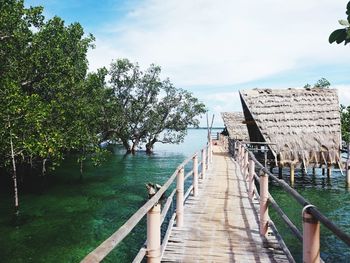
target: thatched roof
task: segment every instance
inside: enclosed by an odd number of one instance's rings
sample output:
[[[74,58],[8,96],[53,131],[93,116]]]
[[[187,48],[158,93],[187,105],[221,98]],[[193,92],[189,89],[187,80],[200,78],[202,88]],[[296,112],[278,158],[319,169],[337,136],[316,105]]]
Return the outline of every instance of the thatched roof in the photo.
[[[340,140],[341,136],[339,105],[337,91],[333,89],[323,89],[320,88],[316,89],[258,89],[243,91],[240,92],[243,109],[248,128],[251,141],[260,141],[276,144],[269,146],[273,153],[278,156],[281,164],[303,162],[307,165],[310,163],[336,163],[339,159]]]
[[[221,115],[225,126],[231,139],[244,140],[249,140],[248,132],[246,124],[244,123],[245,121],[244,116],[242,112],[222,112]]]

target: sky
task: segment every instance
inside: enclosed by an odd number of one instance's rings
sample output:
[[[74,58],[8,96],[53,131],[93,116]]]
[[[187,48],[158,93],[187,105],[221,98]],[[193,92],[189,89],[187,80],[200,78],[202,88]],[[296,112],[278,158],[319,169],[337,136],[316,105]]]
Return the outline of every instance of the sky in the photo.
[[[300,88],[308,83],[312,85],[322,78],[328,79],[332,87],[338,89],[340,103],[350,105],[350,45],[346,46],[328,43],[328,37],[332,31],[341,27],[338,23],[338,19],[347,19],[345,15],[347,0],[212,0],[34,0],[27,0],[25,5],[44,5],[44,15],[49,18],[57,14],[68,23],[79,22],[84,28],[86,33],[92,33],[96,39],[96,48],[88,52],[90,72],[104,66],[108,67],[113,60],[120,58],[127,58],[134,62],[138,62],[143,70],[153,63],[161,65],[163,78],[169,77],[176,87],[183,88],[190,91],[206,105],[210,115],[215,114],[214,126],[223,126],[219,112],[242,110],[238,90],[257,88]],[[200,125],[207,125],[204,117]]]

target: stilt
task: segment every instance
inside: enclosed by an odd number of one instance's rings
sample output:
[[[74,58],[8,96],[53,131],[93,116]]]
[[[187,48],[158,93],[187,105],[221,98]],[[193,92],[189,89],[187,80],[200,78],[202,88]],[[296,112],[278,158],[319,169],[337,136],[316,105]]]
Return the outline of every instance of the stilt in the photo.
[[[281,179],[283,178],[283,167],[281,166],[279,166],[279,169],[278,178]]]
[[[301,174],[303,178],[305,175],[305,167],[303,163],[301,166]]]
[[[295,169],[295,168],[294,164],[291,164],[290,167],[290,185],[293,186],[294,184]]]
[[[312,169],[312,176],[316,176],[316,168],[315,165]]]
[[[325,175],[325,169],[322,165],[322,175]]]
[[[329,164],[327,168],[327,177],[330,178],[332,174],[332,166]]]

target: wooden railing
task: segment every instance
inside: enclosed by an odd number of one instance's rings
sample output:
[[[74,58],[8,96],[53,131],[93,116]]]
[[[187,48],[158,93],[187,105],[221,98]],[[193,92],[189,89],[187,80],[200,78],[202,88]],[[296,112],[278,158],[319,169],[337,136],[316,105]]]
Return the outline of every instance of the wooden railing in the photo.
[[[269,218],[268,209],[269,205],[273,208],[295,236],[300,241],[303,243],[303,263],[310,263],[321,262],[320,253],[320,222],[337,237],[350,247],[350,236],[343,231],[319,211],[316,206],[309,202],[295,190],[288,185],[284,180],[278,178],[270,172],[261,163],[257,161],[254,155],[245,145],[238,141],[236,141],[236,153],[235,151],[236,160],[239,164],[242,173],[246,178],[248,185],[249,196],[252,200],[255,197],[259,199],[260,205],[260,235],[266,235],[268,227],[269,226],[275,227],[273,223]],[[280,186],[303,207],[301,211],[302,217],[303,232],[301,233],[279,206],[275,200],[270,194],[268,188],[269,179],[273,180]],[[258,192],[254,182],[258,182],[260,191]],[[255,173],[257,169],[259,172]]]
[[[176,226],[180,227],[184,224],[183,220],[184,216],[184,202],[190,194],[197,196],[199,181],[205,179],[206,175],[206,171],[212,161],[212,143],[210,142],[199,152],[192,155],[179,165],[175,171],[167,181],[151,199],[147,202],[132,216],[120,228],[85,257],[81,262],[86,263],[100,262],[115,248],[122,242],[125,237],[129,234],[145,215],[147,215],[147,240],[144,247],[140,249],[133,262],[141,262],[144,257],[147,256],[147,262],[160,262],[162,256],[166,246],[173,225],[176,220]],[[176,211],[172,216],[168,224],[168,228],[161,243],[161,227],[164,222],[173,201],[176,193]],[[162,211],[159,201],[162,196],[169,188],[175,180],[176,178],[176,187],[168,197]],[[192,184],[184,194],[184,181],[192,176],[193,177]],[[190,164],[192,160],[192,165],[191,169],[185,176],[185,166]],[[199,162],[199,155],[202,155]]]

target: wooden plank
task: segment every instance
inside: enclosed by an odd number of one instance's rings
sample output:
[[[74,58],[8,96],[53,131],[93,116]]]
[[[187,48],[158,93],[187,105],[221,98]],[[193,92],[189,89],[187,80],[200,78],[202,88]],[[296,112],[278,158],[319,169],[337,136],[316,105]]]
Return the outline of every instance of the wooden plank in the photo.
[[[259,201],[252,202],[248,197],[248,192],[246,181],[240,172],[237,164],[217,146],[214,146],[215,152],[213,159],[213,163],[207,174],[207,178],[202,182],[198,197],[190,196],[185,206],[184,227],[173,227],[170,237],[162,258],[162,262],[279,262],[290,262],[272,231],[269,228],[269,235],[265,238],[261,237],[259,233],[258,215],[257,210],[259,205]]]

